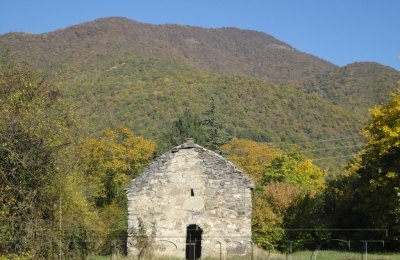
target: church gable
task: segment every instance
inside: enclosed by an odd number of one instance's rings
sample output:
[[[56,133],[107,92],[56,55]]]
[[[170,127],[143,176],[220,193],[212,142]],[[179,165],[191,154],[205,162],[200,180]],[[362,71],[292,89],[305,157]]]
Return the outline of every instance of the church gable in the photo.
[[[244,254],[249,252],[247,244],[251,239],[251,192],[252,184],[248,178],[232,164],[219,155],[195,144],[186,143],[164,154],[150,164],[130,185],[126,190],[128,199],[128,228],[136,228],[140,220],[146,226],[155,225],[157,231],[156,240],[170,242],[167,250],[162,250],[159,254],[171,256],[180,256],[188,253],[187,244],[194,238],[198,240],[195,244],[201,244],[196,253],[204,257],[234,252]],[[232,237],[244,240],[240,243],[231,244],[224,242],[223,238],[232,240]],[[137,253],[135,248],[130,247],[128,242],[128,252],[133,256]],[[201,239],[197,233],[191,233],[191,228],[202,231]],[[171,247],[171,243],[175,245]]]

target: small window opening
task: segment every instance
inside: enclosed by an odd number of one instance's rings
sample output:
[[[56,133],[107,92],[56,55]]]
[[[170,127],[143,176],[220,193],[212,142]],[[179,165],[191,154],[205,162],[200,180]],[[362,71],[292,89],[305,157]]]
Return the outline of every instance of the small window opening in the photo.
[[[191,191],[191,196],[194,196],[194,192],[192,188]]]

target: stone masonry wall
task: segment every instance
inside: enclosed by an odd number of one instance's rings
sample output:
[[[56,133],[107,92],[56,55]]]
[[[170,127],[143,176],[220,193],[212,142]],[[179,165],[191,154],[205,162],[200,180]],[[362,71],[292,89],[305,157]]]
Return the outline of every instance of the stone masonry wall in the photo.
[[[134,179],[126,190],[128,199],[128,228],[138,228],[139,218],[147,229],[154,225],[156,229],[155,245],[160,248],[155,255],[162,255],[180,257],[185,258],[187,226],[194,224],[202,229],[201,252],[201,257],[240,254],[249,254],[251,249],[251,192],[252,184],[248,178],[231,163],[227,161],[221,156],[198,145],[182,145],[166,153],[150,164],[141,175]],[[138,252],[134,247],[130,246],[133,241],[132,236],[128,240],[128,256],[137,256]]]

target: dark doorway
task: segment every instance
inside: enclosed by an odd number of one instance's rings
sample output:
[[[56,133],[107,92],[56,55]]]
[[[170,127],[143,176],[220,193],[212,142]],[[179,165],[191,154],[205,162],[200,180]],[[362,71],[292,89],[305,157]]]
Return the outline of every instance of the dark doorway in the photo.
[[[201,245],[202,229],[198,226],[194,224],[192,224],[187,227],[186,248],[186,259],[189,260],[195,260],[201,258]]]

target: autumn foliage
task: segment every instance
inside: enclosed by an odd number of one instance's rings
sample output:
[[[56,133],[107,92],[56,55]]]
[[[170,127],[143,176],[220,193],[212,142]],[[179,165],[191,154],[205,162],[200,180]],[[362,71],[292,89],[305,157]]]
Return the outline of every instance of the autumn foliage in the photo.
[[[266,143],[262,143],[250,140],[244,139],[238,139],[236,138],[229,144],[222,146],[222,150],[227,154],[227,159],[233,162],[240,168],[250,177],[256,182],[260,181],[264,169],[267,165],[271,164],[272,160],[278,155],[282,154],[283,151],[276,147],[271,144]]]

